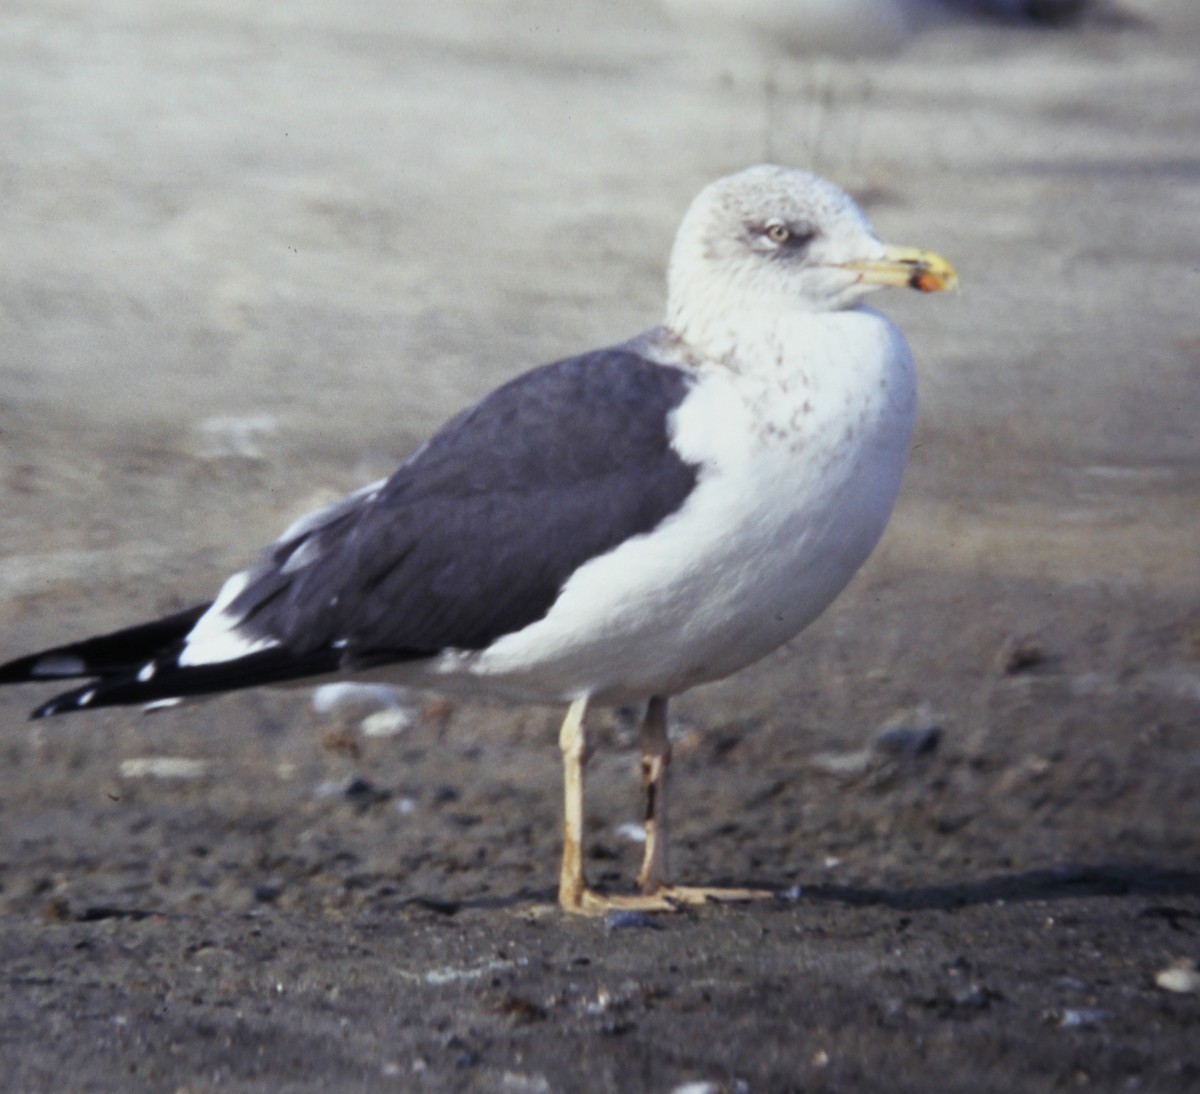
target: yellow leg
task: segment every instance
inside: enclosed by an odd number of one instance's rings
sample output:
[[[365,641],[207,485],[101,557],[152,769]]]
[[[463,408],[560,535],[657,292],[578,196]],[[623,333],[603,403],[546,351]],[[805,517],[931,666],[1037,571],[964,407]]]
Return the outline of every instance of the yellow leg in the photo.
[[[588,759],[585,721],[588,701],[585,696],[572,702],[560,730],[560,747],[563,755],[564,773],[564,803],[563,856],[560,870],[559,903],[564,909],[574,911],[581,910],[586,889],[582,852],[584,802],[584,767]]]
[[[742,902],[769,898],[775,894],[765,890],[670,885],[668,881],[667,853],[668,849],[667,778],[671,757],[667,713],[667,697],[654,697],[650,700],[640,732],[641,759],[643,782],[646,792],[646,809],[645,820],[646,842],[642,866],[637,878],[643,894],[663,899],[673,907],[729,902]]]
[[[643,893],[627,896],[598,894],[587,886],[583,866],[584,770],[589,754],[586,729],[587,700],[586,696],[571,703],[559,734],[564,767],[564,801],[563,854],[560,871],[559,904],[565,912],[586,915],[599,915],[615,910],[670,912],[687,905],[760,899],[774,895],[767,891],[670,886],[665,883],[667,840],[666,809],[666,773],[671,758],[666,729],[666,698],[652,698],[642,730],[643,773],[648,796],[646,818],[647,844],[639,880]]]
[[[638,875],[638,884],[644,894],[656,894],[667,882],[667,854],[668,836],[666,792],[667,786],[667,773],[671,759],[671,748],[667,731],[667,698],[654,696],[649,702],[640,733],[642,779],[646,795],[645,829],[646,841],[642,865]]]
[[[659,896],[607,896],[596,893],[587,886],[583,867],[584,770],[589,754],[586,731],[587,698],[574,700],[569,709],[559,734],[564,766],[564,806],[563,855],[560,871],[559,904],[565,912],[587,915],[599,915],[615,909],[650,911],[675,911],[676,904]]]

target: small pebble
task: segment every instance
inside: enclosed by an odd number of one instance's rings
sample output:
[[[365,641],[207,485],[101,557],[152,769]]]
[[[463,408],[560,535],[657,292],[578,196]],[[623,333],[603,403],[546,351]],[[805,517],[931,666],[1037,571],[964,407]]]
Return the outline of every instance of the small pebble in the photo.
[[[1179,994],[1200,994],[1200,974],[1193,960],[1184,958],[1176,961],[1158,972],[1155,977],[1155,983],[1161,989]]]
[[[388,799],[392,795],[386,790],[378,787],[365,778],[355,777],[346,784],[343,791],[343,796],[350,801],[360,803],[372,803]]]
[[[1043,648],[1037,640],[1029,637],[1010,637],[1002,645],[996,656],[996,668],[1004,675],[1017,675],[1041,666],[1046,658]]]
[[[849,752],[839,752],[827,751],[814,754],[809,761],[810,766],[819,772],[841,778],[855,778],[864,774],[871,767],[871,754],[868,749]]]
[[[1092,1028],[1113,1017],[1111,1012],[1096,1008],[1066,1008],[1061,1012],[1059,1027],[1064,1029],[1083,1028]]]
[[[129,759],[122,762],[119,767],[120,777],[127,778],[195,779],[203,777],[209,771],[209,764],[206,760],[163,756],[152,756]]]
[[[317,784],[313,792],[315,798],[322,799],[340,797],[357,804],[372,803],[387,800],[390,796],[390,792],[376,786],[367,779],[360,777],[354,777],[347,780],[325,780]]]
[[[417,716],[410,710],[404,707],[394,707],[373,713],[361,721],[361,730],[364,736],[374,738],[388,738],[398,736],[413,726]]]
[[[873,746],[875,751],[895,756],[918,756],[930,754],[938,747],[943,731],[940,725],[916,726],[906,726],[902,725],[883,729],[874,737]]]
[[[612,910],[605,916],[605,926],[608,930],[631,929],[658,929],[659,925],[653,916],[639,910]]]
[[[363,718],[376,711],[397,708],[404,709],[406,693],[402,688],[385,684],[366,684],[344,681],[319,686],[312,692],[311,705],[315,713],[322,716],[335,716],[350,721]]]
[[[640,844],[644,844],[647,839],[646,831],[644,825],[628,822],[620,825],[615,832],[617,836],[630,842]]]

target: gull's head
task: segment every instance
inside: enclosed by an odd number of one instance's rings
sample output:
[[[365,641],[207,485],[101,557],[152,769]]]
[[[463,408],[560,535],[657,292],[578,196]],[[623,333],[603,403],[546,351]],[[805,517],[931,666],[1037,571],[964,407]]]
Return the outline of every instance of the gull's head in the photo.
[[[926,291],[940,291],[957,286],[957,278],[949,262],[932,252],[883,245],[852,198],[833,183],[808,172],[763,164],[710,183],[694,200],[680,226],[672,252],[668,276],[668,326],[685,339],[694,342],[701,331],[723,325],[729,328],[794,312],[831,312],[856,308],[867,294],[884,285],[906,286]]]

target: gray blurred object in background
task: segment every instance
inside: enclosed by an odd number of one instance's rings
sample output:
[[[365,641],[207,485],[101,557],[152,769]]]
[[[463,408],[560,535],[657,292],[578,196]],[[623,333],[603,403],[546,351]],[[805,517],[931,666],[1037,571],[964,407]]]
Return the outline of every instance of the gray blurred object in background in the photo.
[[[824,54],[848,56],[889,52],[899,48],[910,34],[951,21],[974,17],[997,17],[1062,25],[1082,15],[1090,0],[663,0],[664,5],[682,29],[726,37],[732,33],[761,46],[793,54]]]

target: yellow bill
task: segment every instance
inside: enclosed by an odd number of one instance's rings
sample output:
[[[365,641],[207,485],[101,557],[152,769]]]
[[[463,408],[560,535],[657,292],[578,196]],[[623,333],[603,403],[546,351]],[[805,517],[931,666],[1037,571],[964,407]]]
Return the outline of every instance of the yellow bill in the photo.
[[[923,292],[956,291],[959,285],[958,275],[948,259],[935,252],[912,247],[888,245],[881,259],[850,262],[844,264],[844,268],[860,273],[860,280],[865,283],[885,286],[913,288]]]

